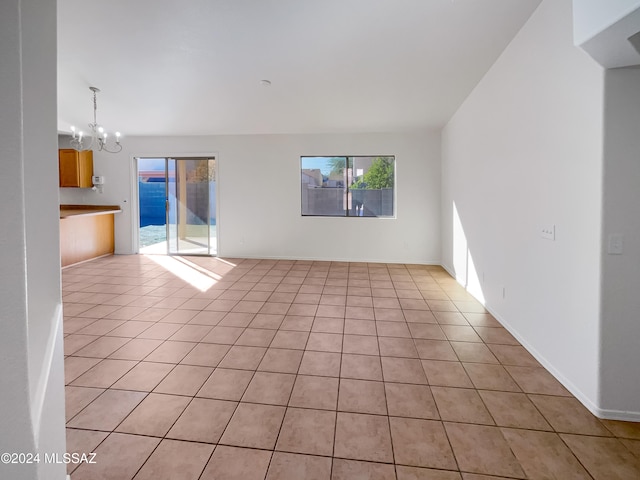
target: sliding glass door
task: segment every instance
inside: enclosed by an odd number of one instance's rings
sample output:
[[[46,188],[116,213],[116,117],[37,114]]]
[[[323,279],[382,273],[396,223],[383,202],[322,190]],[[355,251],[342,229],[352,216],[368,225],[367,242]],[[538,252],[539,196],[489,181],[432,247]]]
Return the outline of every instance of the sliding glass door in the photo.
[[[165,158],[166,210],[167,240],[167,253],[171,255],[215,255],[217,251],[215,187],[215,158]]]
[[[212,157],[186,157],[174,158],[156,157],[154,158],[137,158],[139,206],[139,252],[145,254],[198,255],[217,255],[216,206],[216,159]]]

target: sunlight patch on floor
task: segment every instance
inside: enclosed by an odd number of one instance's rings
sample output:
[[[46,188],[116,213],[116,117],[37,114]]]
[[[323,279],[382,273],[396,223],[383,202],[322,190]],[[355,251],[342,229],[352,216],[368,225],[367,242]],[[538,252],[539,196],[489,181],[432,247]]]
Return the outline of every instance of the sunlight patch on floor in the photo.
[[[221,277],[181,258],[161,255],[144,255],[170,272],[199,290],[204,292],[211,288]],[[205,270],[207,274],[203,273]]]

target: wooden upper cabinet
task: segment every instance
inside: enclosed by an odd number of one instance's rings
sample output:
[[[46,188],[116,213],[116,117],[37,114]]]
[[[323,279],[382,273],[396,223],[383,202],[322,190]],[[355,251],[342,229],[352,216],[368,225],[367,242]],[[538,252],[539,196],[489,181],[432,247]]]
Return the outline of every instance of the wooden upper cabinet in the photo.
[[[73,149],[59,149],[59,187],[91,188],[93,185],[92,181],[93,171],[93,153],[91,150],[77,151]]]

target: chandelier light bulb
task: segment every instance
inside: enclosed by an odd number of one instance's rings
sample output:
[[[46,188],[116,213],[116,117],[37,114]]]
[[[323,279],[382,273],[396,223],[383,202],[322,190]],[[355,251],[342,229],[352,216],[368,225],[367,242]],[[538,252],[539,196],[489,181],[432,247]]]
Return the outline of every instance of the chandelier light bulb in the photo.
[[[98,128],[99,133],[102,133],[100,134],[104,133],[104,128],[101,126],[99,127]]]

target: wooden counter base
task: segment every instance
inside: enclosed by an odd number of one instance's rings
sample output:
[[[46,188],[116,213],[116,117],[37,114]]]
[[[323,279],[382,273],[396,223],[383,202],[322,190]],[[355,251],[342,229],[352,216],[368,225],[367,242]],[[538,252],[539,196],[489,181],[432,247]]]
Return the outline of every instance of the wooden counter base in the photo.
[[[61,263],[63,267],[98,257],[114,253],[114,214],[89,215],[79,215],[69,216],[60,220],[60,233]]]

